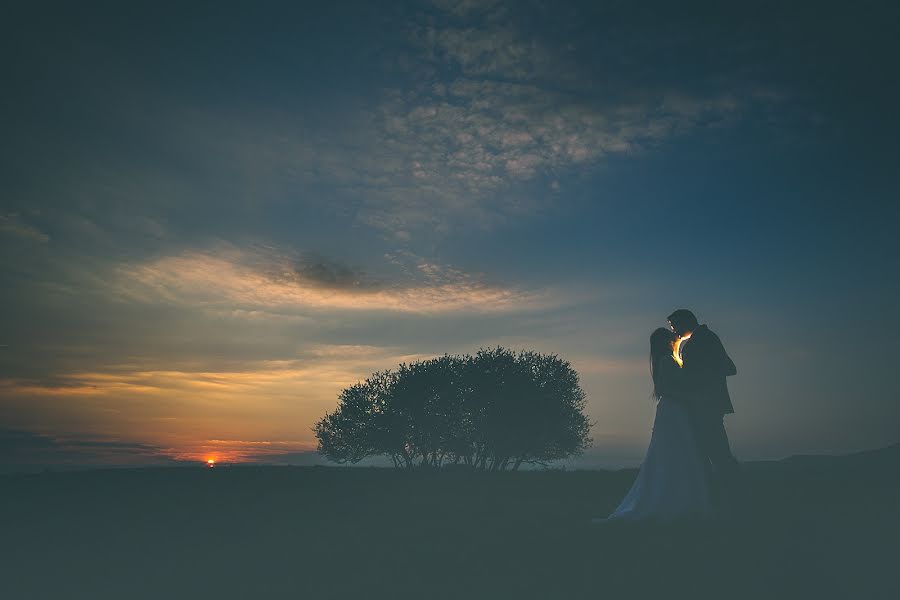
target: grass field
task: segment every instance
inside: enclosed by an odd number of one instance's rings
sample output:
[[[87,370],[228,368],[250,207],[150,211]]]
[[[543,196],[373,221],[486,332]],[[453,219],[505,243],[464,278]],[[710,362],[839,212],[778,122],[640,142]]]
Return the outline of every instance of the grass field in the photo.
[[[634,479],[635,471],[534,471],[510,473],[403,471],[369,468],[286,467],[168,468],[5,475],[0,478],[3,543],[1,598],[22,598],[424,598],[900,598],[900,482],[894,456],[846,461],[828,459],[747,465],[743,514],[729,521],[700,524],[591,526],[588,519],[609,513]]]

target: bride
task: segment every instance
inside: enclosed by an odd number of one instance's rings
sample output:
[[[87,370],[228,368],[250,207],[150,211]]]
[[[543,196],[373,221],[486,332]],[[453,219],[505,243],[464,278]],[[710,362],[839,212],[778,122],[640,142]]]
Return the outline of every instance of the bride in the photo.
[[[592,522],[647,519],[667,520],[708,515],[711,509],[704,467],[697,447],[689,418],[682,372],[673,355],[676,339],[675,333],[660,327],[650,337],[651,355],[651,373],[654,386],[654,395],[658,401],[650,443],[636,480],[618,508],[607,518],[594,518]]]

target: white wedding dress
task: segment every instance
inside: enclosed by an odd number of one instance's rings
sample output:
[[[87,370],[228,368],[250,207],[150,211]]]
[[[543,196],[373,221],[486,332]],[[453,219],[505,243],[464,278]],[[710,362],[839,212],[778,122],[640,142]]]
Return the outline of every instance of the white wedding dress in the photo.
[[[694,439],[694,435],[687,410],[678,400],[663,396],[658,402],[650,443],[636,480],[618,508],[606,519],[594,519],[596,521],[635,520],[649,519],[656,520],[670,520],[688,517],[701,517],[709,515],[711,508],[705,471]]]

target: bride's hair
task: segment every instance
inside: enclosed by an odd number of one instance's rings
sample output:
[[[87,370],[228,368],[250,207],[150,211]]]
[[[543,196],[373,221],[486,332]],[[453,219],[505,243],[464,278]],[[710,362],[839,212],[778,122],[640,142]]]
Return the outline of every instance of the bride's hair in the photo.
[[[671,356],[673,349],[673,345],[676,339],[676,335],[668,329],[664,328],[658,328],[650,335],[650,359],[651,375],[654,386],[653,398],[659,398],[656,392],[657,384],[657,378],[659,370],[660,361],[666,360]]]

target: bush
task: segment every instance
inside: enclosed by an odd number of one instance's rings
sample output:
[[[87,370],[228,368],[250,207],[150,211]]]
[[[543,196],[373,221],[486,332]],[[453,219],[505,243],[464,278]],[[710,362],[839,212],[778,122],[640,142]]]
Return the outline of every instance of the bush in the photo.
[[[528,351],[514,352],[498,346],[494,349],[481,349],[473,356],[443,356],[400,366],[394,371],[377,372],[364,381],[341,391],[337,408],[323,417],[314,427],[320,453],[332,461],[355,463],[368,456],[388,455],[396,467],[459,465],[486,470],[517,470],[523,463],[540,464],[578,454],[590,445],[588,420],[583,414],[585,395],[570,364],[555,355],[544,355]]]

